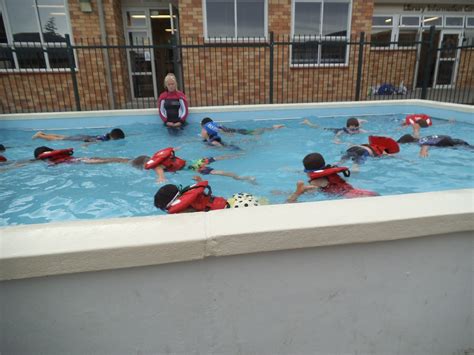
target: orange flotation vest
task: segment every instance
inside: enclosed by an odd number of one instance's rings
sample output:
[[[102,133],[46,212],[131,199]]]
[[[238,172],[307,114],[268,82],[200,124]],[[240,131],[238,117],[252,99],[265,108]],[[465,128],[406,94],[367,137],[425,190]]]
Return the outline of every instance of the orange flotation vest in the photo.
[[[389,154],[394,154],[399,152],[400,148],[397,142],[390,137],[376,136],[369,136],[369,146],[373,151],[375,156],[380,156],[385,152]]]
[[[405,119],[405,125],[413,125],[413,124],[418,122],[418,121],[422,120],[426,122],[429,127],[430,125],[431,127],[432,123],[431,117],[425,114],[409,114],[411,115],[407,115]]]
[[[38,158],[39,159],[43,160],[47,160],[55,164],[58,164],[63,163],[69,161],[73,159],[72,154],[73,156],[73,148],[69,148],[65,149],[55,150],[45,152],[39,155]]]
[[[169,147],[156,152],[145,164],[145,169],[153,169],[160,165],[163,165],[166,171],[170,172],[174,172],[182,169],[185,165],[186,161],[182,159],[175,156],[174,148]]]
[[[190,207],[197,211],[206,211],[223,209],[229,206],[225,198],[212,196],[212,191],[207,181],[203,181],[191,186],[174,200],[170,204],[166,211],[171,214],[183,212]]]

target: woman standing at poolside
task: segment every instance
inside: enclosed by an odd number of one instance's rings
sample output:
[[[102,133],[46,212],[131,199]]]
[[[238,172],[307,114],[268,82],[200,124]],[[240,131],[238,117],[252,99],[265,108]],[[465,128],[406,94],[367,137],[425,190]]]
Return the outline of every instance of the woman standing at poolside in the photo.
[[[159,113],[166,127],[179,129],[183,127],[186,121],[188,114],[188,105],[186,96],[181,91],[177,90],[177,81],[175,75],[169,72],[164,79],[164,86],[166,89],[159,97],[158,101]]]

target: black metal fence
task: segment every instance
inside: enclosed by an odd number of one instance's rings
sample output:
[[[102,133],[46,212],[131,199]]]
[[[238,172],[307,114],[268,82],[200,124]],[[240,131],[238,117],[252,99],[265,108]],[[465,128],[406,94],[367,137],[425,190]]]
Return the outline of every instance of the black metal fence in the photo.
[[[374,100],[423,99],[470,104],[474,104],[474,45],[459,45],[458,37],[440,37],[433,26],[420,40],[408,40],[393,42],[387,40],[367,41],[364,32],[356,38],[319,38],[308,36],[270,35],[269,40],[247,39],[238,42],[223,38],[208,42],[201,38],[177,38],[171,43],[159,45],[124,45],[119,40],[103,45],[97,40],[76,40],[73,45],[68,37],[62,42],[39,46],[29,43],[18,43],[0,46],[0,113],[7,113],[142,108],[156,107],[156,98],[163,89],[162,81],[167,72],[173,72],[178,76],[180,87],[187,95],[191,106],[202,106],[246,104],[290,103]]]

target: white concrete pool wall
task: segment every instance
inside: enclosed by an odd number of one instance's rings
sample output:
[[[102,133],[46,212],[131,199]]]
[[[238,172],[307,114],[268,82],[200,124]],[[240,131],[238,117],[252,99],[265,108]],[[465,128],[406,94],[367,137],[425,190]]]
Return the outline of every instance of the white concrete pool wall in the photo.
[[[141,217],[6,227],[0,229],[2,312],[2,342],[0,350],[4,354],[47,353],[246,353],[273,354],[282,353],[464,354],[474,347],[474,189],[270,206],[242,210],[230,210],[174,216]],[[448,105],[448,110],[462,110],[468,119],[474,111],[470,106]],[[433,108],[447,104],[419,102]]]

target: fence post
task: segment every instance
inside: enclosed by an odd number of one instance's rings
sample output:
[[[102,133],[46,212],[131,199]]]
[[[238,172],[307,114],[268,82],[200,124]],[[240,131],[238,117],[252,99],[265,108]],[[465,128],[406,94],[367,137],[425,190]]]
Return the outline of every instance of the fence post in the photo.
[[[423,79],[421,95],[421,99],[426,99],[427,95],[427,91],[430,73],[431,73],[432,59],[432,54],[434,47],[435,27],[434,25],[430,27],[429,38],[429,48],[427,54],[427,63],[424,69],[423,75]]]
[[[365,32],[360,32],[359,45],[358,64],[357,73],[356,90],[355,97],[355,101],[359,101],[360,99],[361,80],[362,76],[363,56],[364,46]]]
[[[274,82],[273,84],[274,76],[274,72],[273,74],[274,66],[274,35],[273,30],[270,34],[269,49],[270,51],[269,56],[270,54],[269,67],[269,103],[273,105],[273,88]]]
[[[77,80],[75,66],[73,49],[71,44],[70,37],[67,33],[65,36],[67,48],[68,58],[71,75],[72,80],[76,106],[76,111],[81,111],[81,108],[80,99]]]
[[[171,48],[173,55],[173,70],[178,82],[178,88],[179,86],[181,91],[185,92],[185,86],[182,73],[181,47],[180,46],[181,42],[177,31],[175,31],[175,32],[171,37]]]

